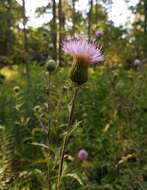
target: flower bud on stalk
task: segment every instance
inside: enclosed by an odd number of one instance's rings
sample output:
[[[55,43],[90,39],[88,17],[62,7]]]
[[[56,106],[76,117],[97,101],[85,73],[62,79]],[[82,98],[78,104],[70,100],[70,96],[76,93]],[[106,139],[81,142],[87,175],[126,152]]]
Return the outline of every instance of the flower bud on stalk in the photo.
[[[47,71],[51,73],[52,72],[56,69],[57,65],[55,61],[51,59],[52,60],[48,60],[46,64],[46,67]]]
[[[13,88],[13,92],[16,94],[18,94],[20,91],[20,87],[18,86],[16,86]]]
[[[74,62],[70,71],[70,79],[75,83],[78,85],[81,85],[85,83],[86,81],[87,83],[88,77],[88,66],[83,59],[76,59],[78,60],[74,60],[76,61]]]

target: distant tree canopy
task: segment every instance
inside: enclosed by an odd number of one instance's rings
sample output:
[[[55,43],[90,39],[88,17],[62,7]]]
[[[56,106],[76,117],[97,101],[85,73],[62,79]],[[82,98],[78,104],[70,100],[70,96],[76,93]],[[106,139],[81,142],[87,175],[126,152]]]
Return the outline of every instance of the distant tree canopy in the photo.
[[[20,5],[14,0],[1,0],[0,3],[0,56],[2,56],[4,61],[4,57],[3,56],[9,57],[13,56],[14,52],[16,49],[18,45],[18,41],[16,33],[17,33],[18,25],[19,22],[21,18],[22,10]]]
[[[37,28],[29,27],[27,25],[27,18],[25,14],[25,0],[23,0],[24,4],[22,5],[18,4],[16,0],[1,0],[0,4],[0,66],[12,64],[19,64],[24,62],[28,57],[42,64],[46,61],[47,58],[51,58],[55,60],[58,60],[60,65],[62,66],[64,59],[62,50],[61,46],[62,40],[67,36],[78,36],[82,34],[86,35],[90,39],[96,39],[95,33],[96,29],[101,29],[104,33],[104,37],[99,42],[104,45],[105,51],[110,53],[108,57],[109,62],[120,62],[131,55],[128,55],[131,53],[133,57],[139,55],[145,57],[145,53],[147,49],[147,37],[146,33],[147,27],[147,4],[146,0],[140,0],[137,6],[132,8],[132,14],[135,14],[135,20],[131,30],[129,32],[125,29],[121,27],[115,27],[113,22],[109,21],[107,12],[108,7],[111,7],[112,3],[111,1],[96,1],[90,0],[87,9],[83,12],[76,9],[76,4],[79,0],[65,0],[55,1],[57,0],[50,1],[46,7],[38,7],[36,11],[38,16],[45,14],[52,15],[52,18],[45,24],[41,27]],[[118,52],[123,48],[121,44],[126,44],[130,51],[121,52],[121,55],[118,59]],[[24,52],[27,44],[27,56]],[[136,50],[134,54],[132,49]]]
[[[144,57],[146,56],[147,46],[147,0],[140,0],[136,7],[133,10],[132,8],[134,15],[135,13],[135,20],[133,26],[133,35],[135,40],[134,44],[135,42],[135,48],[137,52],[137,54],[139,54]]]

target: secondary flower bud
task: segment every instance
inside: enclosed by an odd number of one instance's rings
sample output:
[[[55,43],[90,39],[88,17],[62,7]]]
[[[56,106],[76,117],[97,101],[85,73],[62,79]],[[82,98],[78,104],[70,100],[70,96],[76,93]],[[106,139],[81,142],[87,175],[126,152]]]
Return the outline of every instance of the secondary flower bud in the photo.
[[[52,72],[56,69],[57,65],[55,61],[51,59],[52,60],[48,60],[46,64],[46,68],[48,72]]]
[[[33,108],[34,112],[38,112],[41,111],[41,107],[38,105]]]
[[[16,86],[13,88],[13,92],[16,94],[18,94],[20,91],[20,87],[18,86]]]

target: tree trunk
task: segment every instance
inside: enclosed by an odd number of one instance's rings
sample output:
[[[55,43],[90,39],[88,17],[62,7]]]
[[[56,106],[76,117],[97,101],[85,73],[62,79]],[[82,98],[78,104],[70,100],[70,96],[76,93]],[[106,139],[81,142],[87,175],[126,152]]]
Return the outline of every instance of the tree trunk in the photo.
[[[147,30],[147,0],[144,0],[144,31],[146,34]]]
[[[56,1],[54,0],[52,0],[53,4],[52,10],[53,20],[53,24],[52,35],[53,49],[53,58],[56,62],[57,60],[57,29],[56,16],[57,18],[56,11]]]
[[[95,13],[96,17],[95,15],[96,19],[95,17],[95,23],[98,24],[98,0],[96,0],[96,6]]]
[[[11,15],[12,5],[12,0],[9,0],[8,3],[7,10],[7,14],[8,18],[7,21],[8,25],[7,38],[7,55],[10,56],[10,55],[12,52],[11,53],[12,49],[12,33],[11,29],[12,25]]]
[[[59,53],[58,51],[59,55],[59,66],[62,66],[62,43],[64,28],[64,24],[65,20],[64,15],[62,4],[63,3],[62,0],[59,0],[58,10],[59,12],[58,11],[59,23]]]
[[[92,19],[93,5],[93,0],[90,0],[90,6],[88,16],[88,39],[91,40],[91,33]]]
[[[96,0],[96,13],[98,13],[98,0]]]
[[[72,0],[72,12],[73,10],[72,15],[72,23],[73,25],[72,30],[73,34],[75,34],[75,28],[76,30],[75,24],[76,26],[75,17],[75,0]]]
[[[25,4],[25,0],[22,0],[23,15],[23,30],[24,44],[24,56],[25,54],[26,58],[24,58],[26,73],[29,78],[29,69],[27,57],[28,53],[28,43],[27,32],[26,28],[27,20],[26,13]]]

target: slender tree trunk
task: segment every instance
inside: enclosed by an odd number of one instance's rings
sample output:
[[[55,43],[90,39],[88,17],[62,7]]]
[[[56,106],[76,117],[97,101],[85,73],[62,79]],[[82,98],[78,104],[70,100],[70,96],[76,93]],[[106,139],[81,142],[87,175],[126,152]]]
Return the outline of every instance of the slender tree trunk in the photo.
[[[27,20],[26,13],[25,4],[25,0],[22,0],[23,15],[23,30],[24,44],[24,53],[26,57],[28,54],[28,43],[27,32],[26,28]],[[29,76],[29,69],[28,62],[27,58],[23,61],[25,61],[25,65],[27,76],[28,78]]]
[[[59,23],[59,66],[62,66],[62,43],[64,28],[64,24],[65,20],[64,15],[62,4],[63,3],[62,0],[59,0],[58,10],[59,12],[58,11]]]
[[[95,13],[96,17],[95,15],[96,19],[95,17],[95,23],[98,24],[98,0],[96,0],[96,6]]]
[[[24,41],[24,49],[27,53],[28,51],[28,42],[27,33],[26,26],[27,20],[26,15],[25,4],[25,0],[21,1],[23,2],[23,27]]]
[[[144,0],[144,31],[146,34],[147,30],[147,0]]]
[[[11,28],[12,24],[11,17],[12,4],[12,0],[9,0],[8,3],[7,9],[7,13],[8,19],[7,20],[8,26],[7,41],[7,55],[10,56],[12,49],[12,33]]]
[[[76,13],[75,8],[75,0],[72,0],[72,11],[73,9],[72,14],[72,21],[73,25],[72,30],[73,34],[75,34],[76,26],[75,18],[76,20],[75,15],[75,11]]]
[[[92,16],[93,10],[92,12],[93,8],[93,0],[90,0],[90,6],[88,16],[88,39],[91,40],[91,32],[92,20]]]
[[[56,10],[56,1],[54,0],[52,0],[53,4],[52,10],[53,20],[53,24],[52,35],[53,49],[53,58],[56,62],[57,60],[57,28],[56,17],[57,19]]]

